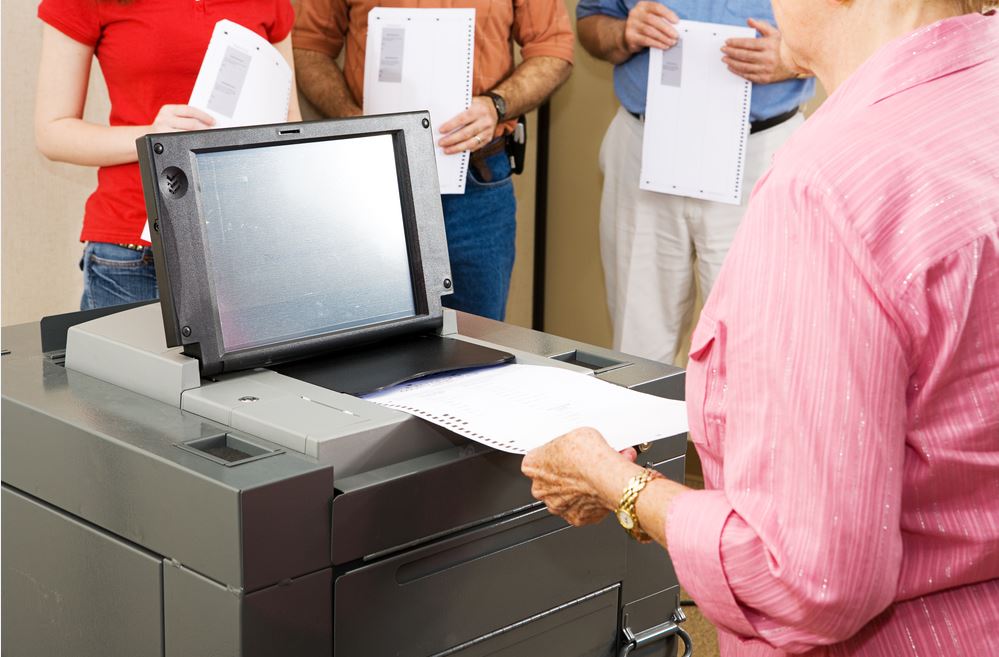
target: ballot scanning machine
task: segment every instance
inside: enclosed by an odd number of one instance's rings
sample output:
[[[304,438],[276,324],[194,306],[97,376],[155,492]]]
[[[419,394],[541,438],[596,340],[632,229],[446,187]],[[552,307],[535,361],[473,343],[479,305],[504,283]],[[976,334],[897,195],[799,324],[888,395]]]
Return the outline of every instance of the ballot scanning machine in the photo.
[[[361,394],[419,376],[511,361],[565,368],[651,394],[682,400],[684,373],[676,368],[442,308],[441,299],[462,282],[451,280],[429,115],[422,113],[148,136],[138,140],[161,302],[57,316],[2,330],[2,646],[5,657],[72,655],[76,657],[291,657],[670,656],[683,648],[677,580],[663,548],[632,541],[612,519],[586,528],[572,528],[533,498],[518,457],[479,445],[421,419],[363,400]],[[680,482],[687,439],[682,434],[639,446],[639,461]]]

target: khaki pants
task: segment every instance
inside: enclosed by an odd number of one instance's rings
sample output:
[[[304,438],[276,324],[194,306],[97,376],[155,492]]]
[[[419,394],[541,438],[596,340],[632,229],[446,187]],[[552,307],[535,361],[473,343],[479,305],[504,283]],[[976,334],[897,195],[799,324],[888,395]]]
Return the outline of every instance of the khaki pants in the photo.
[[[746,208],[751,190],[770,164],[774,153],[804,120],[801,114],[777,126],[749,136],[745,166],[742,205],[738,206],[641,190],[639,184],[644,124],[620,107],[605,136],[600,150],[600,167],[604,174],[600,228],[601,255],[614,334],[613,348],[622,352],[673,364],[680,340],[689,328],[693,313],[695,297],[694,274],[705,298],[711,290]]]

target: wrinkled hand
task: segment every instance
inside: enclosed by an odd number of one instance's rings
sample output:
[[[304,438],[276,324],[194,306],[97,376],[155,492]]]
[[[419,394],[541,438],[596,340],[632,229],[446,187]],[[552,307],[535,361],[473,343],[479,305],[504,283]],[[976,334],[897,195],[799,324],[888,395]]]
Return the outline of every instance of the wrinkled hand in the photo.
[[[160,109],[151,126],[153,133],[208,129],[214,126],[215,120],[212,116],[197,108],[187,105],[163,105]]]
[[[781,36],[779,30],[764,20],[748,19],[747,24],[757,30],[761,36],[757,38],[738,38],[728,39],[722,50],[724,54],[722,60],[732,72],[754,83],[768,84],[796,77],[796,73],[784,60],[781,53]]]
[[[441,125],[440,130],[441,134],[445,135],[439,142],[445,153],[450,154],[466,151],[474,151],[484,146],[493,140],[498,120],[498,116],[492,99],[486,96],[475,96],[468,109]]]
[[[669,49],[677,43],[679,34],[672,24],[679,22],[678,16],[671,10],[663,5],[656,2],[643,1],[636,4],[630,11],[626,20],[622,46],[629,54],[634,54],[646,48],[652,48]]]
[[[622,459],[622,455],[612,449],[600,433],[593,428],[579,428],[529,452],[522,462],[522,472],[533,480],[532,495],[544,503],[550,512],[560,516],[576,527],[599,522],[616,506],[616,500],[603,500],[587,474],[604,466],[609,460]],[[623,455],[633,461],[637,455],[633,449],[628,449]]]

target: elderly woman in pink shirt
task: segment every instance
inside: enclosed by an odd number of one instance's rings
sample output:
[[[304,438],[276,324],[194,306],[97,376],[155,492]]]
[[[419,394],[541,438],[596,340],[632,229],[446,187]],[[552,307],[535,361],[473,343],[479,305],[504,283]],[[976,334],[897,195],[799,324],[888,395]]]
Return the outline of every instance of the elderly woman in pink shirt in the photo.
[[[773,0],[787,61],[818,76],[831,96],[783,148],[754,190],[746,217],[693,336],[687,383],[690,435],[702,459],[707,490],[695,491],[648,474],[589,429],[576,430],[527,455],[522,470],[534,479],[534,495],[575,525],[596,522],[613,510],[638,538],[649,536],[668,548],[681,583],[719,630],[722,655],[762,656],[787,654],[873,656],[999,655],[999,16],[977,13],[982,4],[958,0]]]

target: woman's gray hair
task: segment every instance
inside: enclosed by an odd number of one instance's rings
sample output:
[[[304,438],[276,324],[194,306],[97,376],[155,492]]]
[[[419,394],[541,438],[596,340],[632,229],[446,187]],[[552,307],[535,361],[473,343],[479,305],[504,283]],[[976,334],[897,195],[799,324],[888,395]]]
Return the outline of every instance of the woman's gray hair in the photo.
[[[963,14],[980,12],[997,7],[997,0],[954,0],[955,3],[960,9]]]

